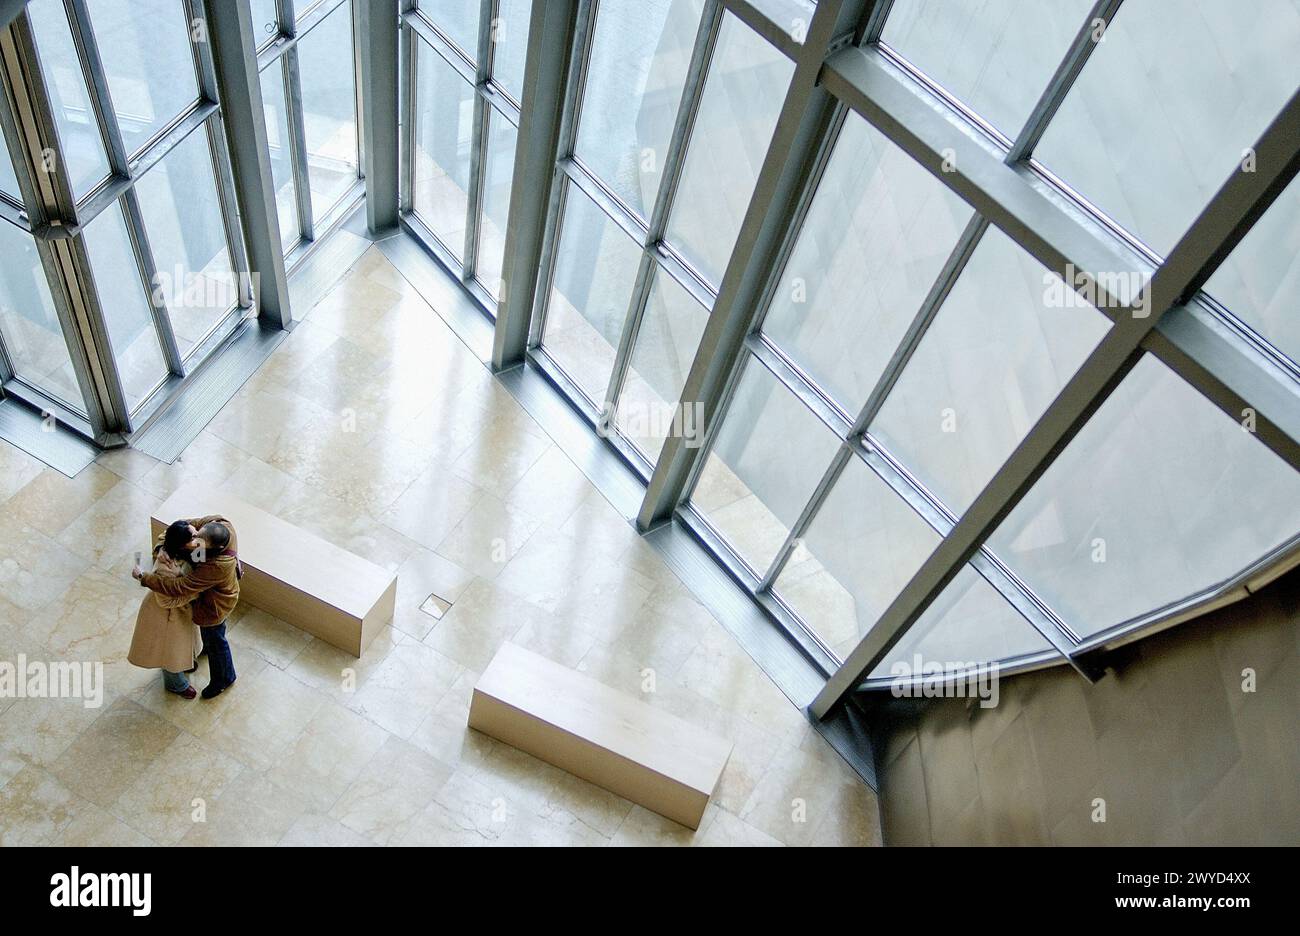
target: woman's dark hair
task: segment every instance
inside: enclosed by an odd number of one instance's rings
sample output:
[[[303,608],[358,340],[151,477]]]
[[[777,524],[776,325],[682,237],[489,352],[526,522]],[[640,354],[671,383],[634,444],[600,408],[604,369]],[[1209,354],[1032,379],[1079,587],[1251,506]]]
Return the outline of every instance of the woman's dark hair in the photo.
[[[188,559],[189,553],[188,544],[193,538],[189,522],[185,520],[178,520],[169,525],[165,532],[162,549],[174,560]]]

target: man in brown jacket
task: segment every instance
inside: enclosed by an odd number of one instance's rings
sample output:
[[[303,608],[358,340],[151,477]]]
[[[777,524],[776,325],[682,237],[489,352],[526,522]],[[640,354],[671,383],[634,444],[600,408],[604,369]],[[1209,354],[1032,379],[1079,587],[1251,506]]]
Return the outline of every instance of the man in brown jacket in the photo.
[[[203,645],[209,661],[210,683],[201,693],[203,699],[213,699],[237,680],[230,648],[226,638],[226,621],[238,602],[242,572],[237,553],[237,542],[233,524],[223,516],[213,515],[189,521],[193,538],[187,546],[191,552],[193,570],[183,576],[162,576],[136,568],[132,574],[142,585],[168,598],[190,598],[194,621],[199,626]]]

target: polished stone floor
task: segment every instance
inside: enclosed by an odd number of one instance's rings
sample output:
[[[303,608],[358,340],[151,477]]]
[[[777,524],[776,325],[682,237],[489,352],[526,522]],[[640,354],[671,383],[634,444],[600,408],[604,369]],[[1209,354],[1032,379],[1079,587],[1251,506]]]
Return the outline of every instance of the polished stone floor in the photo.
[[[130,449],[106,453],[72,480],[0,441],[0,659],[103,661],[106,687],[102,707],[87,708],[78,700],[0,698],[0,844],[334,844],[829,845],[879,844],[876,799],[802,716],[377,250],[372,248],[333,288],[173,466]],[[125,662],[140,591],[128,576],[133,551],[147,545],[148,512],[188,477],[209,481],[398,573],[398,607],[394,619],[359,661],[251,606],[239,609],[229,632],[240,680],[217,701],[186,701],[164,693],[158,675]],[[465,727],[468,701],[477,676],[504,640],[513,640],[733,740],[734,752],[700,830],[689,830]],[[439,620],[419,608],[431,593],[452,604]]]

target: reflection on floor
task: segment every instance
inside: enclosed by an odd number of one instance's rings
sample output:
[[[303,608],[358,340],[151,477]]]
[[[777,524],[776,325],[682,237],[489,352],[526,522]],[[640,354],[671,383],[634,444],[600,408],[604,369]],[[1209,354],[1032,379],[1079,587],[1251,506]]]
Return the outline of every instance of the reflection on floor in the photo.
[[[880,841],[875,797],[435,314],[372,248],[324,299],[173,466],[131,450],[109,453],[71,480],[0,441],[0,660],[103,660],[106,690],[101,708],[85,708],[80,700],[0,698],[0,844],[871,844]],[[186,701],[165,694],[157,677],[124,661],[140,592],[127,576],[133,550],[144,546],[149,512],[188,477],[208,480],[399,573],[396,618],[359,661],[253,608],[241,607],[230,633],[240,681],[217,701]],[[703,825],[694,833],[466,728],[471,686],[500,643],[508,638],[734,740],[735,750]],[[440,621],[419,609],[432,592],[453,603]]]

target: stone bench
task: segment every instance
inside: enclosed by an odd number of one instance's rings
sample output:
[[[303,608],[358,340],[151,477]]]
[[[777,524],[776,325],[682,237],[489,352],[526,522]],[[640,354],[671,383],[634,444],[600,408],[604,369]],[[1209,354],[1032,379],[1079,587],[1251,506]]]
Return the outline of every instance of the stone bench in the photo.
[[[258,608],[358,657],[393,615],[396,585],[395,574],[214,487],[195,484],[181,487],[151,514],[151,524],[155,538],[174,520],[219,514],[229,519],[237,530],[239,557],[244,568],[240,601]]]
[[[610,688],[592,678],[508,642],[500,648],[472,691],[469,726],[693,829],[697,827],[730,755],[732,744],[686,722],[668,712]]]

